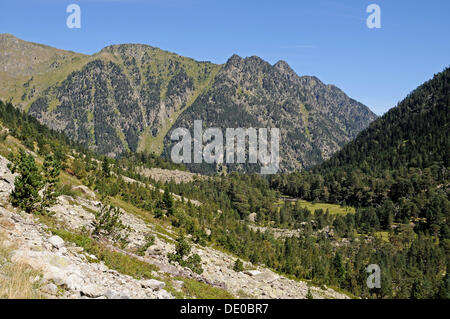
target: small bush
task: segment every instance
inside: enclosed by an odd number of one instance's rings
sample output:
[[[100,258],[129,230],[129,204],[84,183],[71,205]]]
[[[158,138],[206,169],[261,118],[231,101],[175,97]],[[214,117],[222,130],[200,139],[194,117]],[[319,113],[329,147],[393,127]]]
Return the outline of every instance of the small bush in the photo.
[[[28,154],[22,149],[20,149],[18,155],[10,154],[8,159],[12,162],[8,164],[8,166],[12,173],[16,173],[20,174],[15,179],[15,188],[11,195],[11,203],[16,207],[20,208],[28,213],[34,213],[38,208],[38,203],[42,200],[39,194],[39,190],[43,188],[43,181],[39,169],[36,164],[33,156]]]
[[[160,219],[164,217],[164,213],[161,209],[157,208],[154,211],[154,218]]]
[[[237,259],[234,264],[233,269],[234,271],[239,272],[243,271],[244,270],[244,266],[242,261],[239,259]]]
[[[149,233],[145,236],[146,243],[138,249],[136,253],[136,254],[140,256],[144,256],[147,249],[155,243],[155,237],[153,234]]]
[[[191,250],[191,246],[188,242],[183,236],[179,236],[176,243],[176,254],[169,253],[168,258],[170,262],[177,262],[180,266],[184,267],[188,267],[190,269],[194,272],[200,274],[204,272],[201,266],[201,258],[198,254],[194,254],[189,256]]]
[[[121,219],[122,213],[119,208],[113,206],[108,204],[107,205],[101,204],[99,210],[95,214],[95,219],[92,224],[94,228],[92,235],[95,236],[103,236],[108,237],[114,241],[119,243],[124,246],[128,243],[128,236],[130,229],[122,223]]]

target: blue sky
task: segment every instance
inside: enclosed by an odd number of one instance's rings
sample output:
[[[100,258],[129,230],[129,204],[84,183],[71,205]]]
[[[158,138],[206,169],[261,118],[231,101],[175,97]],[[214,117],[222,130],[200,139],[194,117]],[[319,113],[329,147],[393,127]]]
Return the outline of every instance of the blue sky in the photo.
[[[125,43],[144,43],[200,60],[224,63],[234,53],[244,56],[257,55],[272,63],[282,60],[286,60],[299,75],[315,75],[326,83],[337,85],[353,98],[365,104],[378,114],[382,114],[401,100],[413,89],[450,65],[450,0],[417,1],[409,0],[315,0],[273,1],[257,0],[65,0],[15,0],[0,2],[0,33],[10,33],[25,40],[46,44],[59,48],[91,54],[110,44]],[[82,29],[69,29],[66,25],[66,7],[72,3],[80,5],[82,12]],[[381,7],[382,29],[369,29],[366,25],[366,7],[373,2]]]

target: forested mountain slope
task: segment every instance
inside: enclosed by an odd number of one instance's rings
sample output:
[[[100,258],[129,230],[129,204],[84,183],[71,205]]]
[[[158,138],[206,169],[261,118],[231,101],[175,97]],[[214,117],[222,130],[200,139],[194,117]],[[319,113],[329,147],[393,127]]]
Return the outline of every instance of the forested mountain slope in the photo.
[[[397,106],[375,121],[354,140],[348,144],[329,160],[316,167],[306,174],[298,173],[274,176],[272,183],[290,195],[309,198],[318,198],[330,201],[338,201],[359,206],[379,205],[389,198],[397,201],[402,197],[439,189],[445,191],[448,186],[450,149],[449,134],[450,69],[446,69],[415,90]]]
[[[355,140],[349,143],[339,152],[321,166],[318,170],[336,168],[346,166],[362,168],[368,166],[372,171],[377,172],[387,169],[394,169],[414,167],[423,169],[438,163],[448,168],[450,159],[450,141],[449,137],[450,131],[450,67],[438,74],[431,80],[425,83],[408,95],[398,106],[391,109],[384,115],[375,121],[365,130],[361,132]]]
[[[182,168],[154,157],[147,157],[142,154],[129,155],[113,160],[87,153],[81,148],[74,152],[67,140],[37,123],[35,119],[20,113],[11,105],[0,104],[0,117],[11,130],[1,136],[7,143],[18,138],[31,150],[41,155],[52,153],[61,160],[65,168],[64,178],[72,184],[74,178],[127,211],[155,223],[159,235],[166,234],[159,226],[167,227],[171,233],[188,234],[190,244],[219,247],[254,265],[264,265],[278,272],[319,285],[342,288],[360,297],[391,298],[448,298],[450,289],[448,266],[449,246],[449,218],[450,204],[448,200],[448,170],[438,162],[429,168],[384,170],[381,177],[376,177],[369,168],[334,168],[329,170],[274,176],[269,181],[255,174],[232,174],[192,180],[184,183],[169,182],[165,184],[141,175],[142,167]],[[230,275],[235,279],[227,281],[233,291],[239,291],[241,280],[248,280],[239,270],[243,268],[235,258],[233,266],[228,261],[217,268],[214,264],[218,260],[207,255],[184,260],[198,273],[203,269],[207,277],[223,280],[222,274]],[[270,297],[306,296],[306,290],[281,279],[275,285],[269,284]],[[370,264],[378,264],[383,272],[381,289],[369,289],[366,284],[367,276],[366,267]],[[197,206],[184,202],[171,200],[171,192],[204,203]],[[253,281],[245,290],[262,297],[266,288]],[[291,195],[311,200],[315,203],[284,200],[274,188]],[[57,229],[57,233],[80,243],[90,243],[81,233],[74,237]],[[71,187],[60,185],[60,191],[69,196],[76,195]],[[320,201],[353,204],[356,208],[321,203]],[[145,244],[134,248],[130,252],[148,248]],[[90,251],[98,253],[97,246],[87,246]],[[102,251],[100,258],[109,258],[108,252]],[[179,237],[172,238],[184,246],[185,242]],[[125,267],[128,271],[142,271],[137,264],[137,269]],[[149,248],[149,254],[162,247],[159,241],[157,249]],[[140,244],[146,243],[140,231]],[[206,293],[206,286],[196,291]],[[79,221],[70,215],[70,222]],[[159,193],[158,188],[165,189],[164,194]],[[153,189],[145,184],[157,185]],[[302,290],[299,295],[291,293]],[[137,181],[130,184],[130,178]],[[116,267],[122,267],[113,260]],[[7,147],[2,154],[8,153]]]
[[[384,252],[379,251],[385,271],[384,278],[389,281],[390,295],[415,298],[449,298],[450,284],[449,270],[450,266],[450,169],[449,165],[450,151],[449,133],[450,99],[450,69],[448,68],[419,87],[409,95],[397,106],[375,121],[354,140],[327,161],[308,172],[271,176],[270,185],[285,194],[303,199],[357,206],[355,219],[360,233],[369,234],[383,234],[386,244]],[[333,227],[349,230],[353,229],[355,222],[350,219],[344,222],[335,223]]]

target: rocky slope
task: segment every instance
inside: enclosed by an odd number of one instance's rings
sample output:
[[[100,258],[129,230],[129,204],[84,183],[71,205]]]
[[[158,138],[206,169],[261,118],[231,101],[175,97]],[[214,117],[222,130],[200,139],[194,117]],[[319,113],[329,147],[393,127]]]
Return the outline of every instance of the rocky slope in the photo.
[[[234,54],[227,62],[215,78],[211,88],[204,92],[189,109],[182,113],[173,127],[184,127],[193,128],[193,120],[202,120],[206,127],[221,127],[224,133],[226,128],[249,127],[260,128],[279,127],[281,136],[280,147],[281,169],[290,171],[310,167],[328,158],[341,147],[353,138],[376,117],[367,107],[349,97],[334,85],[326,85],[315,77],[297,75],[285,61],[279,61],[274,66],[255,56],[244,59]],[[228,170],[252,171],[251,165],[228,165]],[[170,131],[166,138],[166,154],[170,153]],[[199,171],[212,171],[214,167],[204,165]],[[199,165],[189,165],[194,170],[198,170]]]
[[[2,272],[3,264],[26,265],[39,273],[36,277],[31,278],[35,287],[47,298],[161,298],[165,299],[195,297],[187,294],[183,287],[189,284],[188,280],[193,280],[218,289],[225,290],[237,297],[270,298],[305,298],[308,291],[308,283],[291,280],[279,275],[264,267],[245,264],[247,271],[237,272],[232,269],[235,259],[234,257],[209,247],[194,246],[192,251],[201,255],[204,271],[201,276],[188,269],[169,263],[167,253],[174,251],[171,228],[162,229],[127,211],[123,211],[122,221],[131,228],[128,247],[120,248],[111,243],[107,244],[108,249],[141,261],[153,267],[152,278],[138,279],[120,272],[98,261],[96,257],[70,241],[65,241],[51,232],[51,227],[35,216],[26,214],[15,209],[8,203],[8,197],[14,186],[14,176],[7,167],[7,160],[0,156],[0,178],[2,182],[2,191],[0,201],[0,246],[9,248],[11,252],[7,260],[0,260],[0,275],[5,276]],[[98,202],[87,197],[59,196],[56,206],[51,207],[53,224],[63,225],[66,232],[78,233],[90,228]],[[347,296],[328,288],[324,289],[311,287],[311,292],[315,298],[347,298]],[[137,256],[134,249],[145,243],[145,236],[148,232],[157,236],[154,244],[147,249],[144,256]]]
[[[367,107],[351,99],[336,87],[324,84],[314,77],[300,77],[282,60],[273,66],[257,57],[243,58],[233,55],[225,65],[197,61],[146,45],[132,44],[110,46],[91,56],[77,54],[23,41],[10,35],[0,34],[0,90],[1,98],[12,101],[52,128],[65,132],[69,137],[98,152],[114,156],[126,151],[143,151],[168,154],[170,143],[168,137],[172,128],[181,126],[192,128],[194,119],[203,120],[206,125],[220,127],[277,127],[281,129],[282,138],[281,145],[282,169],[289,170],[311,166],[327,158],[377,117]],[[251,170],[249,166],[237,167],[231,165],[228,169]],[[197,170],[215,171],[215,167],[197,167]]]

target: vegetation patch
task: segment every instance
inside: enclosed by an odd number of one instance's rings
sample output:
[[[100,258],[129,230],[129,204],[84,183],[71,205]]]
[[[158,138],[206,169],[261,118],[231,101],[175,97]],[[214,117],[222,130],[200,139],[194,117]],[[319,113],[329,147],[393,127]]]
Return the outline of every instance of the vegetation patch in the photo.
[[[99,261],[103,261],[106,266],[117,271],[122,274],[129,275],[136,279],[149,279],[154,278],[151,272],[160,270],[157,266],[144,262],[136,258],[119,252],[113,251],[98,243],[87,235],[74,233],[59,229],[51,229],[52,233],[59,236],[66,241],[71,242],[80,247],[84,248],[85,251],[97,257]]]
[[[3,243],[5,236],[0,232],[0,299],[41,299],[43,297],[39,290],[39,286],[38,281],[34,283],[33,279],[41,275],[40,272],[33,270],[29,266],[24,264],[11,262],[10,255],[12,251],[11,247],[6,247]]]
[[[206,299],[235,299],[235,297],[229,292],[223,289],[211,286],[202,282],[197,281],[193,279],[185,278],[176,278],[184,283],[182,290],[186,295],[187,298]]]

